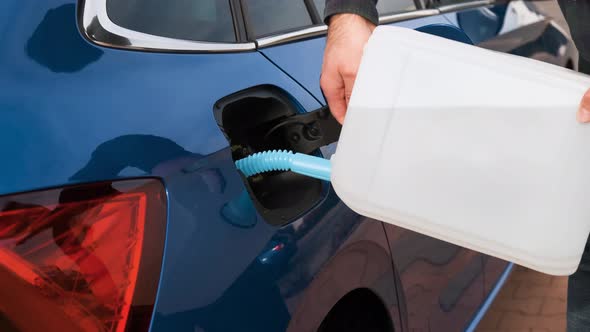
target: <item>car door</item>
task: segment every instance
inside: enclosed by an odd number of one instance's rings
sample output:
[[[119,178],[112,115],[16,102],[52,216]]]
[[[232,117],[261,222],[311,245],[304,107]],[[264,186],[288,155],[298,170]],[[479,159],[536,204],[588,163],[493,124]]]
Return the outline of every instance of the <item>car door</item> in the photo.
[[[85,156],[83,165],[76,165],[76,181],[98,181],[105,177],[157,177],[166,185],[168,210],[167,240],[151,331],[284,331],[293,322],[316,330],[333,305],[350,291],[356,289],[372,289],[377,295],[372,295],[398,320],[397,297],[385,232],[379,224],[367,223],[341,203],[326,183],[288,172],[276,172],[245,180],[235,168],[234,161],[252,153],[274,148],[289,149],[290,145],[272,135],[285,121],[318,109],[322,106],[310,93],[256,49],[255,44],[246,38],[241,13],[248,9],[269,10],[288,1],[257,4],[248,2],[216,0],[190,2],[182,1],[122,0],[96,1],[87,0],[80,3],[80,28],[92,46],[77,38],[76,46],[101,50],[105,54],[93,63],[90,71],[68,78],[89,91],[108,98],[100,98],[92,106],[99,120],[85,127],[85,150],[74,152]],[[308,21],[304,18],[278,21],[263,15],[258,18],[270,26],[286,23],[289,28]],[[107,84],[96,77],[96,73],[111,73],[114,79]],[[70,111],[86,99],[80,97],[63,108]],[[69,28],[75,28],[75,22],[63,20]],[[66,8],[74,19],[74,5]]]
[[[482,254],[390,225],[384,225],[389,241],[394,264],[401,287],[398,287],[402,313],[403,325],[411,330],[420,331],[454,331],[466,328],[484,299],[484,281],[482,269]],[[319,86],[319,77],[325,40],[325,26],[309,24],[309,26],[297,31],[277,32],[273,34],[272,28],[255,37],[262,53],[314,95],[321,103],[326,104]],[[438,10],[419,9],[420,3],[407,0],[380,0],[379,5],[382,23],[418,29],[462,41],[470,40],[460,30],[450,24],[444,16],[438,15]],[[323,12],[323,0],[316,0],[317,12]]]

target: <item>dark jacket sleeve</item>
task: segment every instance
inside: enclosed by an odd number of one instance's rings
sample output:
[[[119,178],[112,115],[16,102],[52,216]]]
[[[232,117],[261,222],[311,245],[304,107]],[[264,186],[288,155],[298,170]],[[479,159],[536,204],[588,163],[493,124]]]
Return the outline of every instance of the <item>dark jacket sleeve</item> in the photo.
[[[579,71],[590,75],[590,1],[560,0],[558,1],[571,32],[575,44],[579,52]]]
[[[343,13],[350,13],[357,14],[365,18],[370,21],[376,25],[378,24],[378,13],[376,8],[377,0],[326,0],[326,4],[324,14],[324,21],[327,25],[329,18],[333,15]]]

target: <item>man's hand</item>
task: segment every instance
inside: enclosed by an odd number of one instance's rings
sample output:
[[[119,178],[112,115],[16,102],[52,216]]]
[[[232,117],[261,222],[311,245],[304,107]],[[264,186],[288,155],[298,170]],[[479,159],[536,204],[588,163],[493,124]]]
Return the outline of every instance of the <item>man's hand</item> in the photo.
[[[577,118],[579,122],[586,123],[590,122],[590,88],[586,93],[581,102],[579,110],[577,114]]]
[[[341,123],[343,123],[346,111],[361,60],[364,47],[375,27],[371,22],[360,16],[353,14],[337,14],[330,18],[326,47],[323,62],[320,84],[331,111],[335,118]]]

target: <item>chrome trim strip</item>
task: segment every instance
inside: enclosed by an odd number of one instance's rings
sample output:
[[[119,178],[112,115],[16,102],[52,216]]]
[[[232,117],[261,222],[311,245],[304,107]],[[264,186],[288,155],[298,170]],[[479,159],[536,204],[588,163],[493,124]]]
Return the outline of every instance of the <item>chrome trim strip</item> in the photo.
[[[474,317],[467,328],[466,327],[465,332],[473,332],[477,327],[494,301],[496,297],[506,282],[512,271],[514,267],[514,263],[509,263],[498,279],[482,305],[478,310]]]
[[[79,28],[84,36],[92,42],[102,46],[121,49],[166,52],[201,53],[235,52],[250,51],[256,50],[256,44],[252,42],[244,43],[225,43],[201,42],[162,37],[139,32],[121,27],[113,23],[109,18],[106,11],[106,0],[81,0],[78,9],[78,22]]]
[[[297,40],[307,38],[323,35],[327,32],[327,25],[322,25],[320,26],[315,26],[277,35],[259,38],[257,41],[258,48],[273,46],[279,44],[286,43]]]
[[[421,9],[423,10],[418,10],[410,12],[400,13],[382,16],[378,19],[380,24],[388,24],[408,20],[431,16],[439,15],[440,13],[438,9]]]
[[[257,39],[258,48],[268,47],[299,40],[324,35],[327,31],[327,25],[321,25],[302,29],[290,32],[261,38]],[[429,16],[432,16],[440,14],[439,10],[435,9],[426,9],[389,15],[380,17],[380,24],[386,24]]]
[[[468,2],[455,4],[438,7],[438,10],[442,13],[446,13],[458,11],[473,8],[490,5],[494,3],[496,1],[492,0],[476,0],[478,1],[474,1]]]
[[[78,16],[79,27],[83,35],[93,43],[107,47],[132,50],[167,52],[200,53],[217,53],[253,51],[257,49],[323,35],[327,32],[327,25],[309,27],[277,35],[259,38],[256,42],[236,43],[223,43],[191,41],[157,36],[128,29],[118,26],[109,19],[106,10],[106,0],[80,0]],[[434,9],[425,9],[382,16],[379,20],[380,24],[386,24],[430,16],[492,4],[496,0],[478,0],[469,2],[444,6]]]

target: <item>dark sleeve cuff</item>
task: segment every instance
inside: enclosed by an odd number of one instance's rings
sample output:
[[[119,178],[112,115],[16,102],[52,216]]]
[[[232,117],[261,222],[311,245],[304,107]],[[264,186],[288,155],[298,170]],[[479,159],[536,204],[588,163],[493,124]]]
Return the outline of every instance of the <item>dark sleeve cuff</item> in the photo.
[[[379,21],[378,13],[376,8],[377,0],[326,0],[326,4],[324,12],[324,21],[327,25],[331,16],[336,14],[347,13],[356,14],[363,17],[368,20],[372,22],[373,24],[378,25]]]

